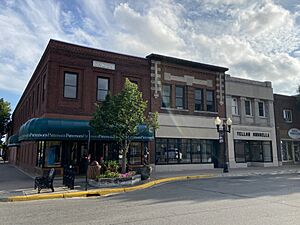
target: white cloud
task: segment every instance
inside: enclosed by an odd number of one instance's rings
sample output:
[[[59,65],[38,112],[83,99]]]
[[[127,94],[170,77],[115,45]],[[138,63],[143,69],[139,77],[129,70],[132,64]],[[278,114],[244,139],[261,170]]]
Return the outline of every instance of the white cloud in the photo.
[[[100,1],[92,0],[65,2],[51,1],[28,1],[7,1],[0,3],[0,28],[6,32],[0,32],[0,57],[0,90],[13,91],[21,94],[37,64],[50,38],[62,40],[108,50],[141,56],[145,56],[153,52],[197,61],[205,63],[228,67],[230,75],[261,80],[271,80],[276,92],[291,94],[295,93],[296,82],[299,82],[299,73],[300,69],[299,52],[300,36],[298,23],[300,12],[296,6],[292,11],[270,0],[223,0],[175,1],[169,0],[163,1],[155,0],[150,2],[123,1],[119,0],[111,1]]]
[[[172,53],[173,48],[176,51],[182,47],[183,47],[184,42],[178,35],[178,30],[180,21],[178,19],[177,13],[180,13],[176,7],[172,7],[172,5],[166,5],[163,3],[160,4],[150,9],[146,15],[142,15],[131,8],[126,4],[121,4],[117,6],[114,12],[114,17],[121,29],[118,35],[117,42],[125,42],[129,41],[131,43],[138,42],[142,44],[133,46],[145,46],[142,49],[148,50],[148,54],[155,49],[159,49],[160,52],[167,52]],[[158,8],[163,9],[159,15]],[[120,39],[124,37],[125,35],[127,39]],[[123,37],[122,33],[125,34]]]

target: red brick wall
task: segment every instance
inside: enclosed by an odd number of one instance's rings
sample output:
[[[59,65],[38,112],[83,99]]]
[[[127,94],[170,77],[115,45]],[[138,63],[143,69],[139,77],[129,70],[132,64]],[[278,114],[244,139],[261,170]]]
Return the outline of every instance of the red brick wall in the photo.
[[[172,110],[172,113],[177,114],[189,115],[206,116],[210,116],[215,117],[216,113],[206,112],[194,112],[194,92],[195,88],[200,88],[204,91],[203,95],[204,105],[205,103],[205,96],[206,90],[210,90],[214,91],[214,96],[216,112],[221,117],[225,117],[225,102],[221,106],[219,103],[219,99],[217,97],[219,93],[218,91],[219,81],[219,73],[215,72],[177,65],[162,62],[159,67],[161,76],[161,84],[168,84],[172,86],[172,90],[173,92],[171,100],[171,108],[175,108],[175,85],[180,85],[185,86],[185,92],[186,96],[185,98],[187,106],[187,110]],[[172,75],[177,76],[184,77],[185,75],[194,77],[195,79],[204,80],[212,80],[213,82],[212,87],[208,87],[204,85],[194,84],[190,86],[186,84],[186,82],[164,80],[164,72],[170,73]],[[160,93],[158,98],[154,98],[154,89],[151,92],[151,110],[154,111],[168,113],[168,110],[161,108],[162,97]],[[221,77],[221,81],[223,93],[223,100],[225,101],[225,97],[224,94],[225,90],[224,79],[224,72]],[[153,62],[152,65],[153,68]]]

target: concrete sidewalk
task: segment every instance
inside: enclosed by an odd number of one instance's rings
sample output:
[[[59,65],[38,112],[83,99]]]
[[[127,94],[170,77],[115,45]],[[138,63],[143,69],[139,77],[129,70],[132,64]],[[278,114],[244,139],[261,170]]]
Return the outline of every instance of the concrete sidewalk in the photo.
[[[166,172],[156,172],[154,170],[151,176],[152,179],[159,179],[163,178],[176,176],[180,176],[199,175],[199,174],[203,175],[208,174],[213,175],[216,177],[246,176],[265,175],[287,174],[295,174],[300,173],[300,165],[284,165],[286,166],[276,167],[264,167],[266,168],[259,167],[237,168],[229,168],[229,172],[227,173],[223,173],[223,169],[221,168],[210,169],[204,170],[188,170],[190,171],[182,170]]]
[[[34,186],[34,179],[36,175],[27,173],[8,163],[0,162],[0,198],[5,198],[13,196],[16,196],[37,194],[37,190],[33,188]],[[62,177],[56,177],[54,180],[54,185],[55,193],[61,193],[70,192],[81,191],[85,190],[85,177],[77,177],[73,191],[62,185]],[[52,193],[51,189],[42,189],[40,193]]]
[[[221,177],[230,177],[268,175],[291,174],[300,174],[300,166],[298,165],[263,168],[242,168],[230,169],[228,173],[223,173],[223,169],[219,168],[218,169],[186,171],[158,172],[153,171],[150,179],[137,186],[114,188],[100,188],[96,189],[93,187],[87,186],[87,191],[85,191],[86,185],[84,177],[75,178],[75,186],[73,191],[62,185],[62,178],[59,177],[54,180],[54,184],[55,192],[53,193],[48,189],[42,189],[41,194],[37,194],[37,190],[33,189],[34,177],[21,171],[17,168],[9,164],[0,164],[0,201],[6,201],[9,199],[34,200],[39,199],[62,198],[69,197],[80,197],[92,195],[104,195],[112,193],[117,193],[137,190],[147,188],[162,183],[179,180],[195,179]]]

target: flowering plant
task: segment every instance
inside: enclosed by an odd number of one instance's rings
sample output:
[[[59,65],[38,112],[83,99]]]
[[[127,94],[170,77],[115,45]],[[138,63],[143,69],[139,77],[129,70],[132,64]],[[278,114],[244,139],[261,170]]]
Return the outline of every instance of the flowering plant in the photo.
[[[119,175],[120,178],[125,178],[134,176],[136,173],[135,171],[130,171],[130,172],[122,174]]]

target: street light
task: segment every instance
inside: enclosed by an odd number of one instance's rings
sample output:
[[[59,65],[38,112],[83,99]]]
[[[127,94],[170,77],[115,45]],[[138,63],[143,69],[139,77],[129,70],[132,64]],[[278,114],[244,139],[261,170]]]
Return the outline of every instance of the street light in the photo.
[[[232,120],[229,118],[223,119],[223,121],[218,117],[216,117],[215,121],[214,121],[217,128],[217,132],[219,133],[219,143],[223,143],[224,149],[224,156],[223,171],[224,173],[228,173],[229,172],[228,167],[227,157],[226,142],[225,143],[226,137],[226,132],[230,133],[231,131]],[[220,129],[221,124],[222,124],[222,128]]]

